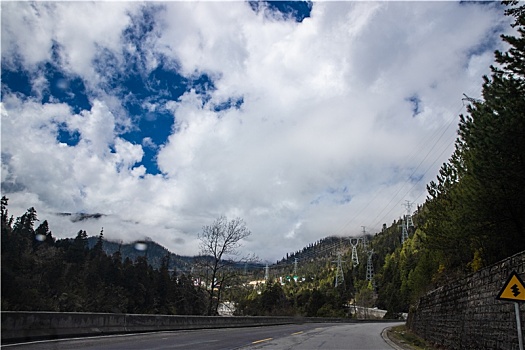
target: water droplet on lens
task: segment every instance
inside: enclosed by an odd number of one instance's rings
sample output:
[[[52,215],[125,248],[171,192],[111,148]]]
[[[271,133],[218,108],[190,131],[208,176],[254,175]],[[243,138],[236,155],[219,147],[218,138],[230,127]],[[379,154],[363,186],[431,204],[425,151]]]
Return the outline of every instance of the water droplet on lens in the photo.
[[[145,251],[147,248],[147,244],[142,242],[136,242],[134,246],[135,249],[139,251]]]

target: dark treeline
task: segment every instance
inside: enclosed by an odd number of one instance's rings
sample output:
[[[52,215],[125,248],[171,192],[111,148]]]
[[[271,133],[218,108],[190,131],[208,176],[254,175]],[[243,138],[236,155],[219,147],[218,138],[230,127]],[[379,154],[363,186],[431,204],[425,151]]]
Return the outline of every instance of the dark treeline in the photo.
[[[33,207],[16,219],[8,214],[8,198],[2,197],[1,205],[2,245],[2,295],[1,302],[2,310],[21,311],[98,312],[151,314],[205,315],[209,306],[205,286],[194,282],[200,280],[199,267],[195,276],[175,271],[170,263],[169,251],[162,260],[158,269],[151,266],[146,255],[138,256],[133,260],[128,257],[123,258],[120,249],[108,255],[103,248],[105,241],[102,229],[94,244],[89,244],[87,232],[82,230],[78,232],[75,238],[59,239],[54,238],[46,220],[35,227],[39,222],[36,211]],[[235,315],[269,315],[346,316],[345,305],[353,295],[353,280],[350,270],[346,272],[346,284],[341,284],[338,289],[333,289],[333,274],[329,262],[318,269],[321,258],[315,258],[310,265],[301,269],[311,275],[308,279],[297,281],[290,277],[284,284],[273,278],[257,287],[247,284],[250,279],[257,278],[257,273],[244,274],[242,266],[235,267],[234,278],[225,290],[225,300],[234,304]]]
[[[89,249],[87,232],[80,230],[74,239],[55,240],[49,229],[47,221],[43,221],[35,228],[38,221],[36,209],[32,208],[16,220],[8,215],[7,198],[3,196],[1,206],[1,233],[2,293],[1,304],[2,310],[16,310],[71,312],[153,313],[170,314],[203,314],[205,309],[205,297],[201,289],[194,286],[193,279],[185,274],[177,275],[168,268],[170,263],[168,254],[163,260],[159,269],[155,269],[149,264],[146,257],[142,256],[133,261],[128,258],[123,259],[119,250],[108,256],[103,249],[103,232],[101,231],[96,244]]]

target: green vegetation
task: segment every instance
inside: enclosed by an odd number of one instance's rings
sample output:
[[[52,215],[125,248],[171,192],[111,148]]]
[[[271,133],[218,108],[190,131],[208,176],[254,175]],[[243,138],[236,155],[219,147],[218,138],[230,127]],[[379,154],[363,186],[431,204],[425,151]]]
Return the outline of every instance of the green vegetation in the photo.
[[[290,254],[271,267],[271,280],[254,288],[247,282],[261,279],[262,268],[242,275],[242,264],[225,263],[221,250],[203,249],[203,274],[212,277],[204,283],[195,285],[196,276],[171,270],[173,254],[164,253],[153,268],[150,264],[155,258],[139,255],[134,258],[124,258],[120,249],[107,253],[102,231],[90,249],[86,231],[80,231],[74,239],[55,240],[45,220],[35,229],[37,218],[36,210],[32,208],[15,220],[7,213],[7,198],[2,198],[2,310],[82,311],[181,314],[215,314],[221,300],[235,302],[237,315],[295,315],[333,317],[349,317],[353,306],[374,307],[387,310],[387,318],[398,318],[400,313],[408,312],[410,305],[430,289],[495,262],[525,249],[525,5],[514,1],[508,3],[506,14],[513,17],[517,36],[502,36],[509,47],[506,53],[496,52],[491,77],[484,77],[483,100],[473,102],[468,108],[468,115],[461,115],[455,150],[447,163],[443,164],[436,180],[427,185],[429,197],[413,216],[415,226],[409,233],[409,239],[401,245],[398,221],[370,238],[370,246],[373,250],[374,284],[366,280],[366,254],[361,249],[359,257],[360,264],[354,268],[351,263],[351,246],[347,239],[328,237],[306,247],[302,251]],[[222,219],[203,230],[202,243],[214,242],[213,227],[229,224]],[[249,233],[239,218],[239,231],[231,246],[233,253],[238,247],[237,243]],[[334,263],[336,250],[342,252],[344,281],[339,274]],[[337,287],[333,286],[337,275],[341,278]],[[187,266],[192,262],[180,259]]]
[[[468,107],[469,115],[461,115],[455,150],[448,162],[442,166],[436,182],[431,182],[427,187],[429,194],[427,201],[418,211],[414,219],[417,228],[412,236],[404,245],[385,257],[385,262],[381,272],[378,305],[393,311],[407,311],[409,304],[430,288],[445,283],[447,279],[452,279],[491,264],[525,249],[525,5],[514,1],[505,3],[509,6],[505,14],[513,17],[518,36],[502,36],[503,41],[509,44],[508,52],[495,52],[496,65],[491,67],[492,75],[483,79],[483,101],[476,101]]]
[[[428,236],[427,247],[440,253],[446,268],[470,268],[474,270],[499,260],[525,248],[525,87],[525,64],[524,59],[525,47],[524,28],[525,22],[524,5],[507,10],[507,14],[515,17],[515,25],[520,37],[505,36],[501,38],[511,46],[506,53],[495,52],[497,66],[491,66],[492,77],[484,77],[483,92],[483,101],[475,102],[467,108],[470,115],[461,115],[456,149],[448,163],[443,165],[436,182],[431,182],[428,186],[430,197],[427,202],[424,229]]]
[[[433,350],[437,348],[433,347],[424,340],[416,335],[408,329],[404,325],[393,327],[388,330],[388,337],[397,344],[403,345],[403,348],[409,348],[415,350]]]

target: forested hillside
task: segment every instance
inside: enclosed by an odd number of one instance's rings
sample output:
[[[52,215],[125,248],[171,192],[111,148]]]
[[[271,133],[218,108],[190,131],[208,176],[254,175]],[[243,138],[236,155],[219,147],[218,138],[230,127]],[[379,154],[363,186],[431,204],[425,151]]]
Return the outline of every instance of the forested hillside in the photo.
[[[461,115],[455,149],[448,162],[442,165],[437,179],[427,186],[429,195],[425,204],[418,212],[415,219],[416,227],[415,233],[405,244],[386,256],[381,272],[378,305],[385,308],[407,310],[409,304],[428,289],[458,276],[477,270],[525,249],[525,6],[515,1],[506,3],[509,7],[505,14],[514,18],[513,26],[517,31],[517,36],[502,36],[502,40],[509,44],[507,52],[495,52],[495,64],[491,67],[492,75],[484,78],[481,100],[471,100],[467,115]]]
[[[168,249],[149,239],[133,242],[126,243],[122,242],[115,242],[104,239],[102,241],[102,248],[107,255],[112,255],[119,252],[123,260],[128,258],[134,261],[141,257],[147,258],[148,262],[153,268],[157,269],[161,267],[164,259],[168,256],[169,258],[169,264],[168,268],[172,271],[184,272],[186,273],[191,270],[194,260],[192,257],[182,256],[168,251]],[[88,248],[93,248],[96,244],[99,238],[92,236],[88,238]],[[65,239],[69,241],[74,239]]]
[[[78,311],[137,313],[188,314],[202,314],[205,306],[203,291],[194,285],[193,280],[184,274],[177,275],[169,268],[171,254],[165,254],[158,268],[154,268],[149,264],[147,255],[143,252],[136,259],[122,258],[122,251],[118,249],[109,256],[104,250],[103,231],[99,235],[91,248],[86,231],[79,231],[74,239],[56,240],[49,229],[46,219],[35,228],[38,220],[36,210],[32,208],[16,220],[8,215],[7,198],[2,197],[1,228],[2,310],[22,310],[70,312]],[[150,241],[150,248],[157,247]]]

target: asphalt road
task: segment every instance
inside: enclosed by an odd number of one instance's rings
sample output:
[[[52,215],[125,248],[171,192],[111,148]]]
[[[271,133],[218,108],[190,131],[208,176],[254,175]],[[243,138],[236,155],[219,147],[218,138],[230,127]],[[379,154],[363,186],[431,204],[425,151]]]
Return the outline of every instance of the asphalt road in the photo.
[[[290,336],[263,341],[242,348],[247,350],[262,349],[272,350],[277,349],[295,350],[312,349],[332,349],[336,350],[341,349],[366,350],[393,349],[381,336],[382,331],[386,328],[395,325],[399,325],[403,323],[390,324],[378,323],[358,323],[354,324],[339,324],[328,327],[317,327],[313,329],[293,334]]]
[[[151,350],[174,349],[208,350],[231,349],[288,349],[352,349],[356,350],[373,349],[393,349],[381,338],[381,331],[385,328],[401,323],[389,323],[309,324],[239,328],[231,328],[185,331],[160,332],[70,339],[65,340],[45,341],[21,344],[3,345],[2,348],[9,349],[45,350],[49,349],[56,350],[70,349],[79,350],[93,349],[102,350],[125,350],[146,349]]]

